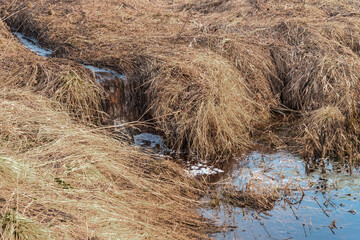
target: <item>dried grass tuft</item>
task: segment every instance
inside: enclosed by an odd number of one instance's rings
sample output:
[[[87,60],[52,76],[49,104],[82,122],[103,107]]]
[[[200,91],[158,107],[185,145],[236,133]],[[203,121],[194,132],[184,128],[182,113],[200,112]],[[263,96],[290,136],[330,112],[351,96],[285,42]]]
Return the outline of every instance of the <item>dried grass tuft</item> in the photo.
[[[305,147],[303,154],[307,157],[318,158],[324,158],[330,156],[335,156],[343,158],[345,157],[349,157],[350,161],[357,160],[359,157],[358,153],[359,149],[359,141],[358,136],[360,135],[358,118],[354,114],[348,115],[343,114],[339,107],[333,106],[329,106],[313,111],[306,115],[303,123],[301,132],[304,134],[299,138]]]
[[[147,93],[150,99],[151,107],[151,112],[161,129],[167,134],[167,138],[171,140],[172,147],[178,149],[187,148],[191,154],[196,154],[204,158],[218,156],[230,153],[235,150],[246,150],[250,144],[249,133],[258,120],[253,116],[257,114],[257,108],[261,107],[256,104],[245,81],[235,68],[224,58],[209,51],[204,53],[183,50],[181,54],[168,57],[151,80]]]

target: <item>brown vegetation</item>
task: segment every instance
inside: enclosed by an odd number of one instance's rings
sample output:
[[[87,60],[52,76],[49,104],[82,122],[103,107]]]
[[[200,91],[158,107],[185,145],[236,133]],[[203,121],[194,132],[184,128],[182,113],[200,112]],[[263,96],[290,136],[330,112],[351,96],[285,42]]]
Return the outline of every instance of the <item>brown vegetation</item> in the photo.
[[[188,149],[191,155],[218,160],[224,155],[251,149],[253,138],[282,141],[264,128],[274,122],[273,114],[279,113],[285,116],[290,112],[296,117],[288,131],[297,135],[297,150],[307,156],[317,158],[332,155],[355,160],[359,159],[360,45],[359,39],[360,17],[360,2],[352,0],[339,1],[301,0],[290,1],[284,0],[178,0],[172,1],[90,0],[65,1],[43,0],[0,0],[0,13],[3,21],[25,34],[37,38],[42,45],[55,49],[51,59],[45,59],[29,52],[19,45],[4,24],[0,21],[0,65],[1,69],[0,82],[2,89],[25,87],[47,98],[52,98],[51,108],[66,110],[61,118],[65,123],[50,122],[50,130],[32,119],[33,109],[24,115],[21,124],[6,123],[7,128],[0,128],[7,145],[3,148],[18,152],[14,159],[36,159],[46,165],[52,165],[51,172],[62,172],[54,166],[64,166],[70,159],[67,154],[80,156],[78,167],[91,159],[93,154],[108,157],[108,165],[100,167],[112,172],[115,159],[109,156],[118,152],[116,145],[108,137],[92,133],[82,136],[81,131],[73,127],[65,134],[60,127],[75,118],[98,123],[103,119],[104,89],[95,83],[93,74],[79,63],[109,68],[127,74],[127,107],[111,108],[114,116],[117,109],[132,109],[131,120],[148,120],[165,136],[169,146],[175,149]],[[170,200],[176,210],[189,195],[183,196],[180,186],[169,200],[167,193],[153,187],[156,180],[154,173],[159,167],[146,157],[121,144],[124,159],[144,178],[152,183],[145,182],[145,190],[138,184],[125,184],[129,179],[124,175],[128,169],[121,169],[105,177],[120,182],[137,192],[155,191],[154,197],[163,202]],[[168,220],[164,209],[160,209],[156,219],[144,219],[147,214],[134,213],[144,224],[139,232],[146,234]],[[170,234],[178,233],[180,226],[201,224],[197,218],[194,224],[185,216],[174,219],[168,227],[180,224],[174,231],[167,229]],[[169,179],[177,175],[186,180],[178,169],[164,167],[161,172],[173,173],[160,181],[166,190],[170,188]],[[30,101],[41,97],[27,93],[28,100],[18,93],[5,95],[6,101]],[[81,186],[63,173],[57,183]],[[96,149],[88,156],[82,147]],[[84,236],[84,228],[79,232],[70,236]],[[192,229],[182,237],[195,236]],[[129,209],[137,208],[124,200]],[[68,152],[69,144],[74,144],[74,150]],[[28,132],[28,126],[34,126],[35,130]],[[100,150],[95,146],[101,141]],[[75,136],[75,142],[67,141]],[[76,208],[80,212],[82,205]],[[136,158],[144,159],[138,162]],[[179,199],[180,205],[175,204]]]
[[[194,210],[197,205],[195,200],[198,193],[195,180],[188,178],[180,167],[166,159],[160,161],[112,138],[105,133],[73,123],[70,116],[64,112],[53,110],[55,103],[25,90],[9,89],[2,88],[0,103],[1,112],[0,145],[0,170],[1,174],[0,211],[3,221],[14,215],[15,220],[3,224],[3,231],[0,235],[4,239],[10,234],[17,240],[16,234],[22,234],[19,239],[28,239],[24,234],[36,234],[31,239],[38,239],[42,236],[47,239],[85,239],[126,238],[177,239],[204,238],[206,224],[204,220],[198,217]],[[17,233],[19,227],[31,229]]]
[[[0,21],[0,64],[1,68],[0,83],[0,187],[0,239],[177,239],[200,239],[207,238],[206,234],[212,228],[205,219],[198,216],[195,210],[199,205],[197,201],[202,188],[200,183],[188,177],[181,167],[165,158],[161,160],[150,154],[145,154],[123,142],[117,140],[108,132],[100,130],[92,124],[98,122],[103,98],[103,90],[94,80],[90,72],[80,65],[69,60],[42,58],[25,49],[10,33],[8,28]]]
[[[5,21],[26,34],[34,36],[44,45],[55,49],[55,56],[112,68],[123,72],[127,75],[132,91],[133,121],[143,117],[154,120],[173,148],[189,148],[190,152],[205,157],[246,149],[251,145],[251,135],[260,133],[271,117],[271,111],[286,108],[297,111],[304,116],[298,121],[306,120],[307,113],[329,106],[336,106],[346,116],[357,116],[358,88],[359,48],[358,33],[359,23],[358,14],[359,4],[354,1],[295,1],[291,2],[266,0],[246,1],[225,0],[217,1],[206,0],[198,1],[124,1],[120,3],[109,0],[101,1],[78,1],[64,2],[32,0],[28,1],[3,1],[1,13]],[[239,93],[230,98],[221,96],[228,88]],[[308,131],[300,131],[301,139],[306,139]],[[353,144],[346,152],[358,152]],[[308,141],[300,140],[305,149]],[[345,130],[344,134],[352,134]]]
[[[31,1],[31,4],[8,3],[4,5],[5,19],[11,25],[15,26],[28,35],[34,35],[47,46],[55,49],[54,56],[63,57],[86,63],[90,63],[100,66],[106,66],[125,73],[133,91],[132,102],[136,102],[132,110],[139,114],[133,114],[139,118],[147,113],[147,118],[153,119],[157,127],[164,133],[170,146],[177,149],[187,147],[191,154],[197,154],[203,157],[213,157],[239,150],[246,150],[251,146],[250,135],[255,126],[261,126],[269,117],[270,106],[275,102],[267,78],[270,74],[268,70],[271,60],[264,63],[262,57],[251,57],[255,62],[238,57],[235,51],[243,48],[243,44],[232,41],[210,40],[214,46],[223,43],[224,53],[212,51],[204,45],[200,46],[193,36],[193,26],[186,12],[178,12],[178,4],[171,4],[164,1],[149,2],[145,1],[126,1],[113,11],[107,6],[115,6],[112,1],[102,2],[81,2],[68,4],[51,2]],[[248,49],[243,52],[244,56],[263,51],[248,43]],[[50,5],[55,14],[49,16],[48,11]],[[265,70],[261,73],[257,66]],[[18,11],[25,7],[27,11]],[[224,91],[217,91],[223,86]],[[80,19],[85,24],[79,24]],[[50,21],[54,24],[44,24]],[[255,84],[251,83],[254,78]],[[229,49],[233,46],[235,50]],[[96,12],[101,12],[101,16]]]
[[[298,180],[291,179],[286,182],[282,181],[280,176],[269,177],[263,172],[251,172],[251,170],[238,170],[241,172],[233,171],[230,177],[219,182],[213,185],[216,188],[220,188],[222,191],[210,189],[209,191],[210,201],[210,207],[216,208],[220,204],[224,207],[233,207],[251,209],[259,211],[267,211],[271,210],[275,207],[276,201],[286,201],[288,204],[300,202],[304,196],[304,193]]]

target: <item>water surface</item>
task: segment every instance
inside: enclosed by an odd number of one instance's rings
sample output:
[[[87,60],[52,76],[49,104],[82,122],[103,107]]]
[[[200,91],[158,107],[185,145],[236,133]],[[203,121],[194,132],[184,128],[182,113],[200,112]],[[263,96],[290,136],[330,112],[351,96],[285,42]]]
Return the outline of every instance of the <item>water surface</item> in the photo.
[[[229,231],[211,235],[216,239],[360,239],[360,174],[359,169],[355,169],[353,175],[349,174],[348,169],[341,164],[334,161],[326,160],[326,173],[322,174],[320,170],[310,172],[303,160],[286,152],[271,154],[262,154],[258,152],[254,152],[239,161],[227,175],[235,185],[241,189],[252,179],[259,179],[270,186],[285,186],[291,182],[293,186],[299,186],[304,192],[304,196],[300,190],[294,190],[290,196],[275,203],[274,208],[268,211],[262,211],[246,208],[241,208],[223,203],[217,208],[205,207],[199,211],[205,216],[213,219],[218,223],[234,227]],[[220,185],[218,191],[222,190]]]

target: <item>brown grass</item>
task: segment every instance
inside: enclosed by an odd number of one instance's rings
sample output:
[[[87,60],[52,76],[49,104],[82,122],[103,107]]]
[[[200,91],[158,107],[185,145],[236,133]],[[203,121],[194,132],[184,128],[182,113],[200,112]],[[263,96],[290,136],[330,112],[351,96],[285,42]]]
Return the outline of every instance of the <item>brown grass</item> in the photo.
[[[309,112],[329,106],[338,106],[343,114],[350,115],[353,110],[353,103],[358,101],[359,64],[358,17],[359,2],[353,1],[293,1],[253,0],[243,1],[227,0],[213,1],[209,0],[195,1],[123,1],[116,7],[114,1],[80,1],[69,3],[34,0],[30,1],[3,1],[2,16],[10,25],[18,27],[24,33],[35,36],[43,44],[56,50],[54,55],[101,66],[106,66],[126,73],[130,83],[132,108],[134,112],[132,120],[155,118],[155,123],[163,132],[171,146],[178,148],[188,147],[192,153],[205,157],[248,149],[252,135],[261,133],[270,120],[272,110],[281,111],[286,108],[297,111],[303,116]],[[239,100],[222,98],[222,107],[218,108],[215,103],[214,89],[201,83],[207,81],[228,90],[229,83],[237,83],[236,87],[250,103],[243,104],[243,100],[237,107],[244,109],[240,112],[233,103]],[[219,83],[218,75],[225,78]],[[300,141],[304,150],[307,145]],[[216,59],[212,62],[203,58]]]
[[[0,20],[0,85],[3,92],[3,106],[5,113],[1,118],[1,145],[6,159],[19,162],[34,170],[35,177],[23,178],[9,178],[4,196],[10,196],[11,189],[21,189],[20,200],[6,199],[9,205],[1,214],[12,214],[11,207],[19,201],[21,211],[16,210],[14,216],[30,217],[35,226],[41,219],[49,219],[41,231],[51,236],[64,232],[72,238],[88,236],[91,229],[102,238],[111,238],[110,233],[121,233],[126,238],[153,238],[151,234],[158,233],[160,238],[175,238],[202,237],[197,232],[196,226],[204,226],[202,220],[188,213],[196,204],[190,200],[196,195],[191,183],[177,166],[167,161],[158,162],[92,129],[72,124],[73,119],[97,122],[103,117],[105,91],[94,82],[93,74],[78,63],[91,64],[112,69],[126,74],[128,83],[126,91],[127,106],[115,109],[132,109],[131,120],[148,120],[165,136],[171,148],[188,149],[190,154],[219,161],[225,155],[248,150],[254,143],[251,139],[267,139],[270,146],[273,141],[283,142],[281,133],[276,136],[265,129],[274,124],[272,113],[276,111],[288,119],[289,113],[297,118],[279,126],[289,126],[289,136],[298,135],[296,148],[305,155],[314,157],[337,156],[358,159],[359,112],[360,26],[359,14],[360,4],[354,0],[305,1],[269,0],[179,0],[171,1],[91,0],[65,1],[43,0],[1,0],[0,13],[3,20],[25,34],[36,38],[41,44],[54,50],[53,58],[45,59],[31,53],[18,44],[5,25]],[[52,225],[56,220],[49,209],[58,209],[67,224]],[[26,211],[33,206],[26,194],[40,200],[32,215]],[[17,92],[18,87],[29,89],[43,96]],[[40,178],[41,186],[37,192],[31,179]],[[261,199],[256,192],[241,191],[246,195]],[[50,203],[44,196],[44,192],[57,201]],[[100,210],[104,215],[96,218]],[[124,231],[116,231],[120,225]],[[240,200],[241,194],[234,197]]]
[[[246,81],[227,60],[212,52],[198,53],[184,49],[179,55],[168,57],[151,80],[147,94],[150,98],[152,116],[156,117],[160,129],[169,134],[168,139],[173,139],[172,147],[180,149],[184,148],[189,149],[191,154],[197,154],[203,157],[214,156],[215,152],[222,155],[238,149],[243,150],[248,147],[251,129],[258,122],[252,116],[257,114],[262,106],[257,104],[246,85]]]
[[[328,106],[323,108],[316,110],[305,116],[306,118],[303,123],[302,128],[303,134],[300,139],[304,142],[305,148],[304,155],[308,157],[318,156],[322,158],[330,156],[338,156],[342,157],[346,156],[350,158],[350,161],[359,159],[358,150],[359,152],[359,126],[358,117],[353,114],[349,115],[344,115],[338,106]]]
[[[81,9],[85,9],[84,16],[90,26],[76,33],[72,29],[78,26],[63,19],[63,12],[69,10],[67,5],[50,4],[56,15],[49,15],[47,11],[49,7],[46,3],[42,6],[39,1],[33,1],[31,6],[8,3],[6,8],[8,13],[7,21],[29,35],[35,31],[40,42],[45,42],[45,45],[57,47],[55,55],[98,65],[103,65],[125,72],[128,77],[133,94],[132,99],[134,116],[144,116],[148,119],[153,119],[159,129],[163,132],[171,146],[178,149],[189,148],[191,154],[197,154],[203,157],[214,157],[239,150],[246,150],[251,145],[250,135],[255,125],[263,125],[262,120],[268,120],[270,107],[275,102],[268,81],[271,60],[264,63],[261,56],[248,59],[259,50],[253,45],[224,40],[215,44],[223,44],[223,51],[214,46],[211,51],[208,47],[195,43],[193,48],[183,46],[190,43],[194,39],[188,36],[187,29],[192,29],[193,25],[186,13],[173,12],[177,5],[158,1],[151,3],[144,1],[133,2],[124,1],[117,16],[105,9],[103,3],[93,2],[92,7],[104,13],[97,20],[86,2]],[[74,21],[78,16],[80,5],[74,4],[70,14]],[[44,20],[57,22],[53,25],[43,25]],[[242,53],[244,57],[238,56],[236,50],[246,48]],[[60,50],[59,45],[66,47],[72,51]],[[85,42],[78,33],[86,34]],[[32,14],[36,14],[39,18],[35,22]],[[212,63],[208,58],[219,59]],[[90,29],[98,32],[91,35]],[[17,11],[24,7],[27,11]],[[223,91],[216,91],[223,87]],[[108,4],[113,4],[110,0]],[[12,11],[15,15],[11,16]]]
[[[209,227],[204,220],[198,217],[194,210],[198,206],[194,200],[199,192],[195,187],[196,181],[188,178],[180,167],[167,160],[157,160],[113,139],[102,132],[73,123],[68,113],[53,111],[52,106],[56,103],[24,90],[1,89],[0,107],[2,112],[0,134],[1,158],[0,171],[2,172],[0,198],[1,196],[1,215],[13,213],[17,216],[24,216],[30,224],[41,225],[40,233],[47,238],[65,239],[74,238],[128,238],[175,239],[206,238],[205,228]],[[25,224],[16,220],[13,224]],[[31,234],[26,229],[24,234]]]
[[[103,102],[104,92],[100,86],[95,83],[95,79],[85,67],[68,60],[60,59],[48,59],[39,56],[27,50],[17,42],[17,39],[10,34],[8,29],[1,22],[1,26],[0,64],[2,71],[0,78],[0,86],[5,87],[25,87],[43,95],[54,99],[62,103],[62,107],[74,116],[74,118],[81,119],[85,121],[99,122],[103,117],[101,106]]]
[[[303,198],[304,194],[298,180],[288,179],[290,180],[285,182],[281,180],[281,176],[269,177],[263,172],[252,172],[249,170],[240,170],[241,173],[234,171],[228,179],[224,179],[213,186],[216,188],[220,188],[221,190],[210,191],[209,195],[211,199],[210,202],[210,207],[215,208],[219,206],[233,208],[233,207],[251,209],[258,211],[271,211],[275,206],[276,202],[281,201],[287,202],[289,204],[294,203]]]
[[[0,219],[2,226],[1,239],[103,239],[107,238],[138,239],[192,239],[207,238],[206,233],[212,227],[196,214],[197,202],[201,187],[197,181],[188,178],[182,168],[166,159],[158,160],[153,156],[142,153],[136,149],[116,140],[106,132],[74,123],[74,119],[97,120],[102,100],[102,91],[86,69],[80,65],[67,60],[41,58],[21,47],[5,26],[1,24],[1,63],[2,67],[0,108],[2,113],[0,123],[0,147],[1,163],[0,169],[4,177],[1,181],[0,201]]]

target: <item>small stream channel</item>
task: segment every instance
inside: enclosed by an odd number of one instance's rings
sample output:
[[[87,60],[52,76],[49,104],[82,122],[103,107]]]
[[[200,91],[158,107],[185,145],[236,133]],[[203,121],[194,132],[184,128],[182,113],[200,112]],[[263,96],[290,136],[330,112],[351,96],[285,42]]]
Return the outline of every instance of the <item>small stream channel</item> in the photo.
[[[132,98],[129,96],[123,96],[128,94],[125,88],[128,87],[128,82],[125,75],[106,68],[100,68],[92,65],[82,64],[94,73],[97,83],[103,86],[114,97],[109,97],[112,98],[117,97],[126,99],[121,103],[126,106],[128,99]],[[149,150],[153,153],[157,153],[161,159],[165,155],[177,155],[176,152],[166,147],[161,136],[146,132],[142,132],[133,136],[134,143],[133,145],[141,148],[146,151]],[[13,32],[13,35],[17,37],[21,44],[29,50],[34,52],[38,55],[44,57],[51,57],[53,51],[50,49],[43,48],[36,39],[25,36],[18,32]],[[223,172],[222,170],[207,165],[205,162],[193,164],[187,161],[187,172],[189,176],[208,175],[212,175]],[[118,118],[114,119],[114,125],[121,124],[126,121],[126,117],[121,118],[121,115],[127,115],[123,113],[129,109],[120,105],[115,99],[110,109],[110,115],[117,115]],[[115,86],[114,82],[121,82],[122,84]],[[116,92],[115,87],[124,92]],[[120,131],[122,131],[120,127]]]
[[[215,239],[360,239],[360,176],[360,169],[354,169],[351,176],[343,164],[328,160],[326,162],[326,174],[317,169],[310,170],[303,160],[287,152],[280,152],[268,154],[255,152],[234,160],[225,173],[221,170],[208,166],[202,162],[194,164],[187,163],[187,171],[190,176],[205,175],[216,175],[217,182],[215,190],[221,194],[224,190],[224,186],[230,182],[235,188],[242,189],[252,180],[260,180],[270,187],[285,186],[291,182],[292,186],[300,186],[287,197],[278,199],[270,210],[251,209],[250,207],[241,207],[222,202],[215,206],[204,204],[203,208],[198,210],[200,214],[215,221],[219,225],[230,226],[230,230],[211,235]],[[134,144],[145,149],[153,149],[160,154],[164,154],[172,152],[165,145],[161,137],[148,133],[140,133],[134,137]],[[15,32],[13,33],[25,47],[41,56],[50,57],[53,52],[49,49],[43,49],[36,40]],[[126,79],[126,76],[109,69],[87,65],[83,65],[94,72],[98,83],[115,79]],[[212,201],[209,195],[203,197],[204,202]]]

